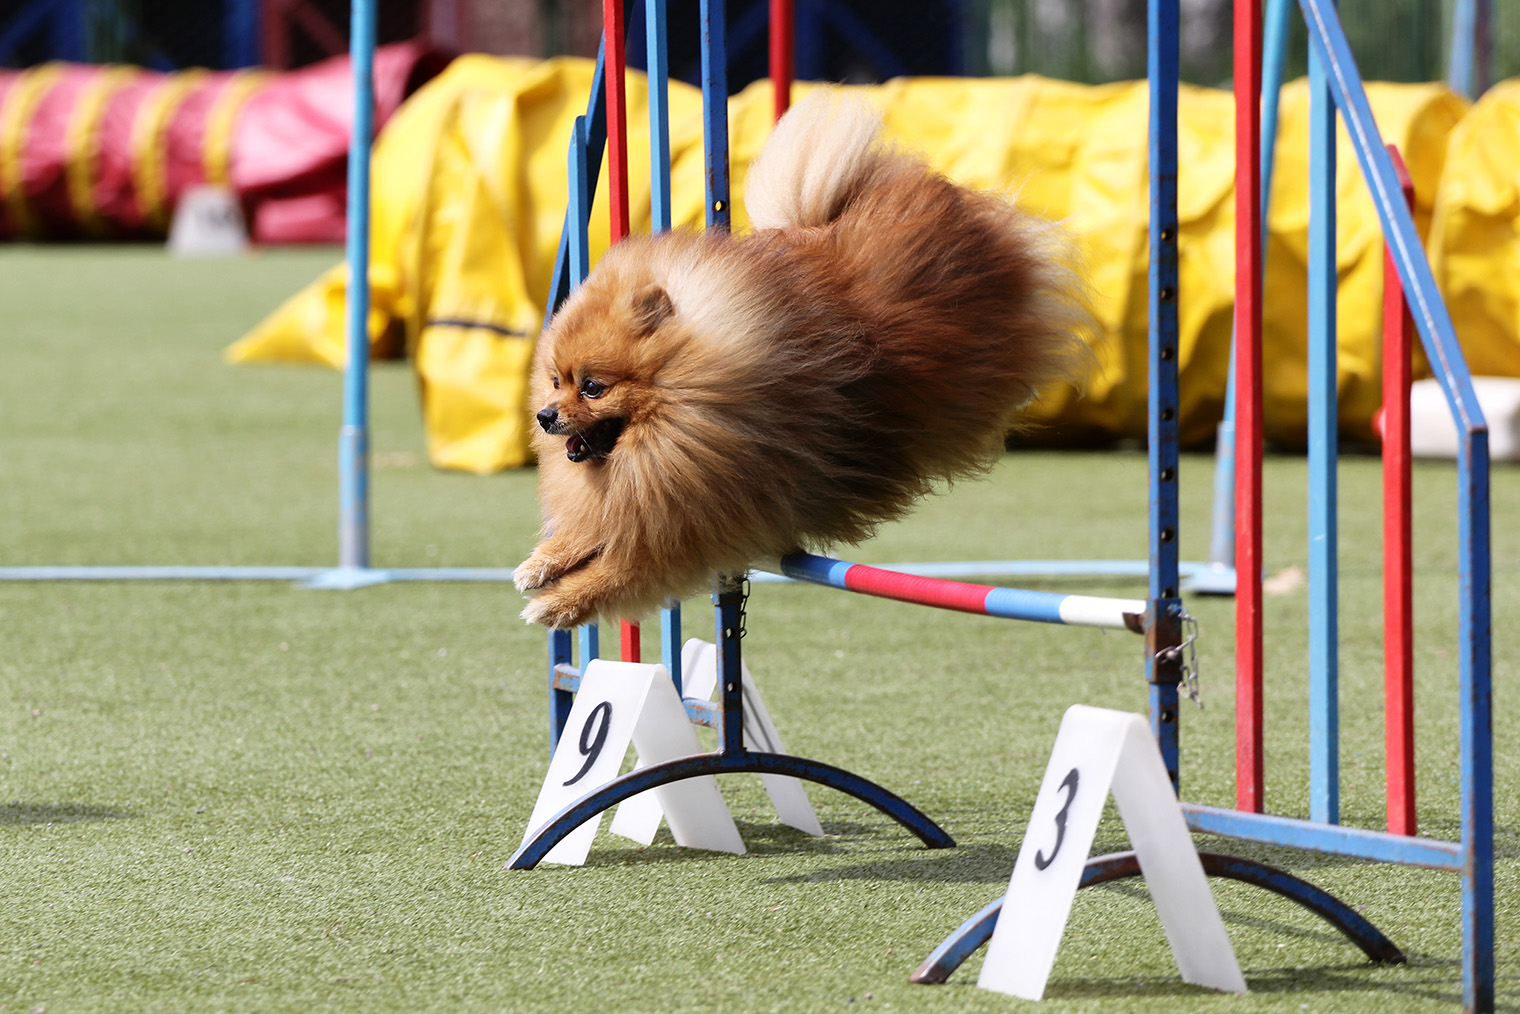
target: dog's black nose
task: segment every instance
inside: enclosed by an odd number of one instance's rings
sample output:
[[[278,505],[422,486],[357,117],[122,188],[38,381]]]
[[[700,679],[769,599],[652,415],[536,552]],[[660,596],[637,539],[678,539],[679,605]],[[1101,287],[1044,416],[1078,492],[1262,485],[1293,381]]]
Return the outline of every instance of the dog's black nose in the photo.
[[[551,432],[558,421],[558,414],[557,409],[550,407],[546,407],[537,412],[536,417],[539,424],[545,432]]]

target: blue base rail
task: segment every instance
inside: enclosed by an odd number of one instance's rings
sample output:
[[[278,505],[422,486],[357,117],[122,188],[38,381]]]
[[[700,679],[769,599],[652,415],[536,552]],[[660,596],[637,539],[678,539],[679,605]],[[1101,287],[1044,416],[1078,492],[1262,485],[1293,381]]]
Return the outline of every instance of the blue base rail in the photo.
[[[1208,876],[1238,881],[1260,887],[1293,901],[1325,919],[1365,953],[1371,961],[1387,964],[1403,964],[1407,959],[1403,952],[1372,924],[1336,897],[1282,870],[1263,863],[1215,853],[1201,852],[1199,856]],[[998,898],[967,920],[934,950],[911,976],[912,983],[941,985],[980,947],[990,939],[1006,899]],[[1141,869],[1135,852],[1122,852],[1092,858],[1087,863],[1078,886],[1087,887],[1141,875]]]

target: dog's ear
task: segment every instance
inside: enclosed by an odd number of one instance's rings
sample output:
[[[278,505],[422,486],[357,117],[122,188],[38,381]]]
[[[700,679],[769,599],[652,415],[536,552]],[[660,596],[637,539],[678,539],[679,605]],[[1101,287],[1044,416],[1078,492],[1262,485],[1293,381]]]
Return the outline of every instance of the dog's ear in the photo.
[[[638,337],[648,336],[675,312],[673,304],[665,290],[657,284],[651,284],[638,291],[633,298],[633,330]]]

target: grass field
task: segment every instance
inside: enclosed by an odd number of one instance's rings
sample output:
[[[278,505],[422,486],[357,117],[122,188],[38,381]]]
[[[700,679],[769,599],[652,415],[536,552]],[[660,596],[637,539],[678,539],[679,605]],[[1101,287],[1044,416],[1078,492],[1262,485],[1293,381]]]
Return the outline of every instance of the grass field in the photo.
[[[1003,891],[1060,716],[1072,702],[1144,710],[1140,639],[1134,635],[991,621],[797,586],[756,586],[745,656],[794,752],[855,770],[901,793],[957,837],[958,849],[929,852],[887,819],[836,792],[811,790],[828,836],[818,841],[776,826],[752,777],[724,783],[750,852],[735,858],[600,836],[587,867],[508,871],[546,765],[543,635],[519,621],[520,597],[507,585],[392,584],[350,592],[304,591],[282,583],[0,584],[0,1011],[812,1011],[843,1008],[947,1012],[1026,1009],[1020,1001],[974,988],[978,956],[942,988],[909,985],[907,975],[960,921]],[[0,564],[327,564],[335,561],[339,376],[319,369],[223,366],[220,350],[336,257],[331,250],[258,254],[235,262],[171,262],[154,249],[17,249],[0,252]],[[1252,993],[1230,998],[1180,984],[1145,889],[1136,881],[1079,894],[1044,1007],[1051,1011],[1456,1011],[1460,998],[1457,877],[1207,839],[1210,848],[1272,860],[1356,905],[1412,957],[1407,967],[1374,967],[1326,925],[1272,895],[1223,882],[1215,890]],[[961,485],[847,556],[864,561],[1144,557],[1145,458],[1117,452],[1012,454],[988,481]],[[381,566],[512,566],[530,547],[536,523],[532,472],[476,479],[427,467],[414,386],[404,365],[374,371],[374,559]],[[1429,462],[1416,468],[1417,674],[1421,830],[1456,837],[1455,469]],[[1342,466],[1342,794],[1346,822],[1377,827],[1382,815],[1380,543],[1376,461],[1350,457]],[[1520,471],[1499,468],[1493,485],[1500,1009],[1520,1011],[1520,714],[1513,705],[1520,567]],[[1276,813],[1306,812],[1306,591],[1288,579],[1267,604],[1268,806]],[[1183,712],[1183,795],[1194,802],[1233,802],[1232,601],[1189,599],[1200,622],[1203,709]],[[1289,575],[1306,561],[1303,461],[1277,456],[1267,462],[1267,567]],[[1183,556],[1206,556],[1211,461],[1185,458]],[[1143,597],[1136,583],[1065,582],[1059,589]],[[1122,825],[1111,810],[1094,850],[1125,848]],[[687,630],[708,634],[704,608],[691,604]]]

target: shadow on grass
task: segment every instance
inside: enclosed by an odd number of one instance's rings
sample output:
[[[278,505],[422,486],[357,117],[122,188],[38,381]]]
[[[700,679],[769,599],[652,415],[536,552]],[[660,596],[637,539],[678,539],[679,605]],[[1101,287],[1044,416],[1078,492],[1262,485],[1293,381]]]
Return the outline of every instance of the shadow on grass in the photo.
[[[1306,849],[1298,849],[1257,842],[1204,835],[1194,837],[1200,851],[1215,852],[1253,860],[1303,876],[1308,871],[1355,866],[1395,865],[1358,857],[1322,853]]]
[[[1237,909],[1221,906],[1220,911],[1222,919],[1228,924],[1262,932],[1309,940],[1325,945],[1342,944],[1354,947],[1354,943],[1344,935],[1332,928],[1309,911],[1295,906],[1296,910],[1306,918],[1313,920],[1311,927],[1298,926],[1253,914],[1245,914]],[[1149,904],[1151,895],[1141,883],[1130,881],[1098,885],[1096,889],[1119,894]]]
[[[1496,825],[1494,829],[1494,854],[1496,859],[1520,859],[1520,832],[1511,827]],[[1453,817],[1433,820],[1428,818],[1422,821],[1419,831],[1421,835],[1453,842],[1459,841],[1461,836],[1461,825],[1458,819]]]
[[[1250,992],[1266,996],[1348,993],[1365,993],[1371,988],[1390,995],[1460,1006],[1461,986],[1453,980],[1456,962],[1430,960],[1386,971],[1386,966],[1356,963],[1310,967],[1243,969]],[[1147,996],[1207,997],[1219,995],[1215,991],[1183,982],[1178,978],[1160,976],[1118,977],[1098,979],[1061,977],[1051,981],[1045,993],[1045,1000],[1111,999],[1116,1002]],[[945,986],[975,988],[975,977],[965,976]],[[1499,1002],[1494,1009],[1502,1014],[1518,1014],[1520,1006]],[[1362,974],[1370,970],[1382,971],[1375,983]],[[1447,975],[1436,972],[1437,968],[1446,969]],[[1501,981],[1499,992],[1506,992]]]
[[[23,825],[84,822],[123,819],[131,817],[131,813],[106,807],[84,804],[56,803],[31,803],[12,801],[0,805],[0,825]]]
[[[951,849],[924,850],[911,838],[903,843],[912,853],[889,859],[771,879],[766,883],[817,883],[854,880],[875,880],[950,883],[1007,884],[1018,849],[1003,845],[977,844],[961,845]]]
[[[1435,1002],[1461,1008],[1460,964],[1455,960],[1434,958],[1427,956],[1412,956],[1408,965],[1392,967],[1363,963],[1309,967],[1254,969],[1245,971],[1250,991],[1262,994],[1301,994],[1307,992],[1364,992],[1372,987],[1381,993]],[[1520,1007],[1512,1003],[1497,1003],[1494,1010],[1514,1014]],[[1376,979],[1368,979],[1364,973],[1373,970],[1378,972]],[[1496,992],[1505,992],[1501,982]]]
[[[893,825],[873,825],[834,821],[828,823],[825,837],[820,838],[778,823],[748,823],[736,819],[736,824],[749,856],[761,857],[804,854],[817,855],[832,855],[850,852],[851,842],[902,837],[907,842],[917,846],[917,838]],[[733,857],[726,853],[683,847],[675,843],[667,827],[663,826],[650,846],[632,846],[620,848],[597,848],[587,859],[586,866],[643,865],[727,860]]]
[[[1383,966],[1357,963],[1324,966],[1244,970],[1249,991],[1261,995],[1364,992],[1373,987],[1389,994],[1460,1005],[1460,991],[1447,976],[1419,975],[1419,969],[1408,969],[1411,975],[1380,976],[1374,984],[1363,973]],[[1181,982],[1180,978],[1146,976],[1134,978],[1090,979],[1063,978],[1052,981],[1046,993],[1046,999],[1118,999],[1140,995],[1211,996],[1215,991]]]

